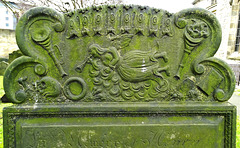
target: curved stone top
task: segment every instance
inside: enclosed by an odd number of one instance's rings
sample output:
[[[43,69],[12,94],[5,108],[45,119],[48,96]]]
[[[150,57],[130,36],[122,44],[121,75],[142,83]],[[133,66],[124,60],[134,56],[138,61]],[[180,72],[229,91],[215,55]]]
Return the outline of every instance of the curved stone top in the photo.
[[[193,9],[188,9],[172,14],[164,10],[132,5],[133,6],[118,5],[120,6],[107,6],[92,7],[85,9],[78,10],[65,14],[60,14],[52,9],[43,7],[31,9],[22,16],[16,28],[16,37],[18,45],[24,55],[11,63],[5,73],[4,80],[4,88],[8,99],[15,103],[26,103],[83,102],[120,102],[181,101],[225,101],[229,99],[234,91],[235,83],[235,78],[233,73],[226,63],[216,58],[212,57],[216,52],[221,42],[221,30],[220,25],[214,15],[207,11],[199,8]]]

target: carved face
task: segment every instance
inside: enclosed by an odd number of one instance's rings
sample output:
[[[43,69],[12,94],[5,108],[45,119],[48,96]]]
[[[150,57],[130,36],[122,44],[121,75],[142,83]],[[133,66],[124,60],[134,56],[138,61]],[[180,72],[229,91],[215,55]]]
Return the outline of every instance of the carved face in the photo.
[[[193,38],[205,38],[209,36],[209,32],[208,25],[206,23],[194,20],[192,20],[191,24],[187,26],[187,33]]]

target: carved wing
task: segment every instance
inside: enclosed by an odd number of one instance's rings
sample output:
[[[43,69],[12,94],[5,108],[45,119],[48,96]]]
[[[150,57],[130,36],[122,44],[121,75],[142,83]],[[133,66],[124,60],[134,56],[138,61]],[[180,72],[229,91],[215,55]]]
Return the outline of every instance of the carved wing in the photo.
[[[101,6],[78,10],[65,14],[61,14],[49,8],[35,8],[28,11],[20,19],[16,29],[16,35],[17,43],[24,56],[13,61],[8,67],[5,73],[4,80],[4,88],[8,99],[15,103],[52,103],[59,102],[63,103],[72,102],[89,102],[93,101],[108,102],[118,102],[125,101],[129,102],[170,101],[193,101],[200,102],[205,101],[209,102],[214,101],[227,101],[233,93],[235,84],[234,74],[226,63],[218,59],[211,57],[216,53],[221,41],[221,28],[215,16],[209,12],[205,10],[197,8],[193,9],[188,9],[172,14],[164,10],[138,6],[128,6],[121,5],[117,6]]]

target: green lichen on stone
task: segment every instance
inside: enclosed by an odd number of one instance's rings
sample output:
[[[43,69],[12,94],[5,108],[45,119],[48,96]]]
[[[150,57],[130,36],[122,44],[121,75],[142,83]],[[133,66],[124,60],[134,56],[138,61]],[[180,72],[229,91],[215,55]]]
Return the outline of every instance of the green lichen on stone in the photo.
[[[8,60],[4,58],[0,58],[0,75],[3,76],[6,69],[8,65]]]
[[[4,77],[4,88],[8,99],[15,103],[54,103],[59,102],[63,103],[70,102],[157,102],[174,101],[178,102],[185,101],[205,101],[209,102],[214,101],[225,101],[229,99],[233,93],[235,82],[233,73],[226,63],[218,59],[211,57],[216,53],[221,41],[221,30],[220,25],[214,15],[207,11],[199,8],[182,10],[174,15],[164,10],[132,5],[133,6],[118,5],[120,6],[106,6],[92,7],[75,11],[65,14],[61,14],[49,8],[34,8],[25,13],[20,19],[16,29],[16,38],[19,47],[24,56],[15,60],[9,65]]]
[[[93,147],[100,148],[127,147],[131,148],[184,147],[192,148],[215,147],[235,147],[236,115],[236,108],[225,101],[229,99],[234,91],[235,81],[233,72],[226,63],[212,56],[216,53],[221,41],[221,30],[220,25],[214,15],[207,11],[199,8],[185,10],[172,14],[164,10],[132,5],[132,6],[118,5],[120,6],[106,6],[92,7],[75,11],[65,14],[61,14],[49,8],[34,8],[25,13],[20,19],[16,29],[16,39],[23,56],[16,59],[8,66],[4,76],[4,88],[8,99],[14,103],[19,104],[4,109],[3,113],[4,121],[4,144],[6,148],[18,147],[22,148],[33,147],[49,148],[56,147]]]
[[[50,148],[55,147],[68,147],[75,148],[82,147],[87,148],[91,147],[102,148],[124,147],[135,148],[154,148],[159,147],[170,148],[174,147],[179,148],[185,147],[190,148],[198,148],[207,147],[211,148],[220,147],[235,147],[235,132],[236,108],[228,103],[215,103],[197,102],[181,103],[177,102],[171,103],[152,103],[145,102],[141,103],[131,102],[109,103],[105,102],[93,102],[87,103],[83,102],[82,104],[57,104],[51,105],[41,104],[21,105],[5,108],[3,113],[4,117],[4,147],[17,147],[21,148],[32,147]]]

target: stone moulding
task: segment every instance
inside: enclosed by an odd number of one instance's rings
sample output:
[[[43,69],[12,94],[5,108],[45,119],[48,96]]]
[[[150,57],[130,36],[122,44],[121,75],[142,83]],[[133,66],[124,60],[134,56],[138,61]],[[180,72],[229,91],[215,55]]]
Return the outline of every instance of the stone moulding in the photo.
[[[221,42],[221,27],[215,16],[209,12],[198,8],[182,10],[174,15],[164,10],[132,5],[130,6],[120,5],[118,6],[106,6],[92,7],[74,11],[65,14],[61,14],[52,9],[43,7],[31,9],[22,16],[16,28],[16,37],[17,43],[21,51],[24,55],[11,63],[6,70],[4,77],[4,89],[7,97],[11,102],[19,104],[23,103],[88,102],[129,102],[174,101],[178,102],[185,101],[203,102],[226,101],[230,98],[234,90],[235,84],[235,78],[233,72],[226,63],[216,58],[212,57],[216,52]]]
[[[186,104],[184,103],[135,103],[130,102],[112,103],[87,103],[83,102],[81,105],[77,104],[45,105],[47,104],[29,105],[22,105],[5,108],[3,113],[4,121],[4,146],[8,148],[21,147],[25,148],[32,147],[42,147],[46,148],[57,147],[129,147],[135,148],[156,147],[194,147],[199,148],[206,147],[220,147],[235,148],[236,120],[236,108],[228,103],[204,103],[194,102]]]

